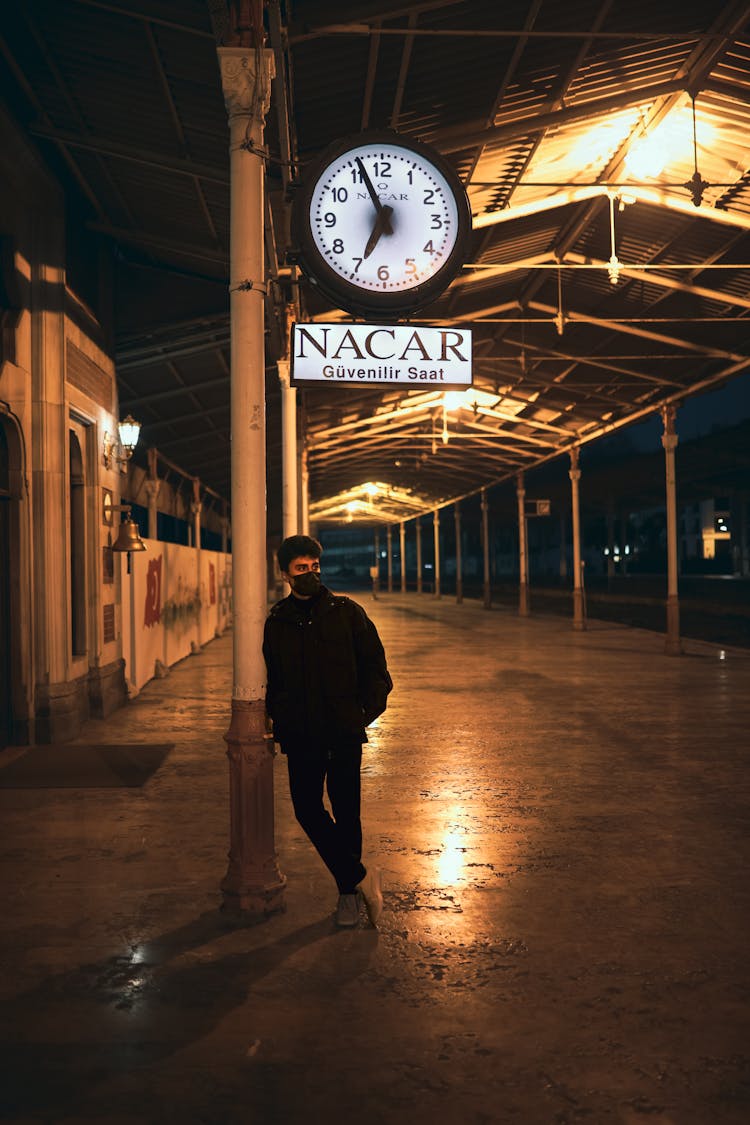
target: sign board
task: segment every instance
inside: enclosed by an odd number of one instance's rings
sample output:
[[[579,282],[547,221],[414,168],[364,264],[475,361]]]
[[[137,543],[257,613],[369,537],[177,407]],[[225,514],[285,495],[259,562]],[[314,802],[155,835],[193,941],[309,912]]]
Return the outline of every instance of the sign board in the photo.
[[[470,329],[407,324],[394,326],[352,323],[296,323],[292,330],[291,383],[296,386],[357,385],[400,386],[419,389],[463,389],[472,386],[472,333]]]
[[[525,515],[528,517],[547,516],[551,515],[551,501],[548,499],[537,499],[535,500],[524,500]]]

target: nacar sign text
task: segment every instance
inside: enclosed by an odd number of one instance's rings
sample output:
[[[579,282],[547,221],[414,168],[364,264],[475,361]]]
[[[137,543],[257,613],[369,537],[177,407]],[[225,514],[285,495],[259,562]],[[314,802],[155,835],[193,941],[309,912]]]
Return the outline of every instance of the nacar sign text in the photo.
[[[294,325],[292,336],[292,381],[297,385],[328,383],[384,383],[410,385],[438,384],[444,387],[466,387],[472,384],[472,335],[469,329],[408,325],[386,326],[380,325],[311,323]]]

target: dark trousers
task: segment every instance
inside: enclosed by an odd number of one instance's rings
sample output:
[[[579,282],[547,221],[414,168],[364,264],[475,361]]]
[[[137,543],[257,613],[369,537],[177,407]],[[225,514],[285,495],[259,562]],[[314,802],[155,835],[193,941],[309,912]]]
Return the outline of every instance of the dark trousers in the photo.
[[[283,747],[287,755],[291,799],[297,820],[315,847],[334,878],[340,894],[351,894],[367,872],[361,862],[362,834],[360,815],[360,782],[361,744],[355,744],[330,750],[314,747]],[[333,816],[329,814],[323,803],[324,783],[327,791]]]

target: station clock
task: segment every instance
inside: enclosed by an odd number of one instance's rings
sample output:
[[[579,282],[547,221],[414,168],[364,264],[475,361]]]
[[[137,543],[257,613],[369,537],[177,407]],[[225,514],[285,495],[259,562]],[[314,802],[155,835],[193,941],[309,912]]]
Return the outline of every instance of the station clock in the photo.
[[[390,317],[410,314],[443,293],[462,266],[471,229],[471,214],[466,191],[452,168],[430,147],[392,132],[369,132],[340,140],[326,149],[305,171],[293,202],[291,260],[296,261],[310,282],[336,305],[356,315]]]

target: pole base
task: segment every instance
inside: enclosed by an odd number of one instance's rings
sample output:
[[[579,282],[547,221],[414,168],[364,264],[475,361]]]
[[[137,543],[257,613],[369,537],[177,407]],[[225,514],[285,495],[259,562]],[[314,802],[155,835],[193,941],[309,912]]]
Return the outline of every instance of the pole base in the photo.
[[[579,586],[573,589],[573,629],[577,631],[583,631],[586,627],[583,598],[583,591]]]
[[[266,736],[264,705],[262,701],[233,700],[230,728],[224,737],[228,745],[230,796],[230,845],[228,870],[221,884],[224,910],[261,917],[284,910],[286,879],[278,867],[274,837],[273,744]]]
[[[273,914],[286,912],[285,892],[287,880],[285,876],[278,874],[276,884],[260,887],[256,884],[249,886],[229,886],[233,880],[229,872],[221,884],[222,896],[221,910],[229,914],[261,920]]]
[[[681,655],[683,650],[681,645],[680,630],[679,596],[672,595],[667,597],[666,606],[667,630],[665,640],[665,653],[668,655]]]
[[[519,588],[519,603],[518,612],[519,616],[526,617],[530,615],[530,609],[529,588],[527,583],[520,583]]]

